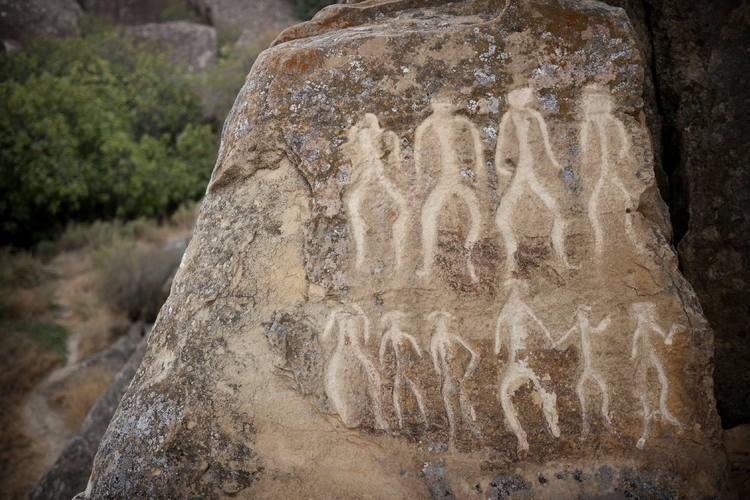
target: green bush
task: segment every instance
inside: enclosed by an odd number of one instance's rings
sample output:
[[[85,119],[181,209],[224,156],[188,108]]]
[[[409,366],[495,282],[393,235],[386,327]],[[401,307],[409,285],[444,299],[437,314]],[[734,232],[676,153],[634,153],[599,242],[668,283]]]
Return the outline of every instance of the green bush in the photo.
[[[307,20],[311,18],[320,10],[326,6],[337,3],[335,0],[293,0],[294,4],[295,13],[300,19]]]
[[[0,244],[28,245],[60,233],[69,221],[166,215],[185,201],[200,197],[209,178],[217,146],[215,124],[206,123],[202,113],[200,99],[186,76],[160,56],[142,48],[112,30],[98,26],[83,38],[38,40],[23,51],[0,57]]]
[[[115,240],[110,246],[99,250],[94,256],[99,278],[99,290],[102,298],[111,307],[124,313],[133,321],[153,322],[168,295],[170,279],[178,266],[182,255],[182,249],[153,250],[137,247],[132,240]]]
[[[33,320],[0,320],[0,337],[4,338],[11,335],[16,335],[20,334],[47,349],[52,351],[64,360],[67,354],[67,342],[68,330],[64,327],[58,324],[49,322]]]

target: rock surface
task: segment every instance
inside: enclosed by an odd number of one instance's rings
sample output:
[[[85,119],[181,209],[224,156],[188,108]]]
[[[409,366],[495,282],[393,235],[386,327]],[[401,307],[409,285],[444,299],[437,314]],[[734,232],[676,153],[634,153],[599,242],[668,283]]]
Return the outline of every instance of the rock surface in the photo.
[[[151,23],[127,27],[123,30],[126,34],[149,44],[153,44],[156,49],[161,51],[175,64],[187,66],[191,70],[201,69],[216,63],[218,47],[216,31],[213,27],[185,21],[176,21],[161,23]]]
[[[712,336],[691,286],[679,275],[666,209],[658,194],[644,100],[644,63],[624,11],[592,1],[374,0],[330,8],[310,22],[287,30],[256,63],[226,122],[219,157],[192,239],[153,332],[145,359],[106,433],[94,465],[86,497],[180,496],[307,497],[458,497],[521,495],[546,498],[619,494],[641,498],[720,495],[727,479],[712,388]]]
[[[147,328],[142,324],[136,324],[131,329],[124,341],[119,342],[115,347],[121,344],[133,348],[133,342],[137,342],[137,346],[128,359],[117,374],[111,385],[91,408],[77,433],[67,444],[55,463],[37,484],[32,495],[33,499],[56,500],[68,500],[86,488],[94,458],[102,437],[124,393],[131,381],[145,353]]]
[[[78,18],[81,14],[81,8],[75,0],[0,0],[0,39],[6,39],[25,41],[35,37],[50,36],[75,36],[79,34]]]
[[[282,30],[298,22],[292,12],[292,3],[287,1],[271,0],[191,0],[209,22],[218,29],[238,29],[241,33],[237,43],[241,46],[248,47],[257,47],[262,44],[263,48]]]

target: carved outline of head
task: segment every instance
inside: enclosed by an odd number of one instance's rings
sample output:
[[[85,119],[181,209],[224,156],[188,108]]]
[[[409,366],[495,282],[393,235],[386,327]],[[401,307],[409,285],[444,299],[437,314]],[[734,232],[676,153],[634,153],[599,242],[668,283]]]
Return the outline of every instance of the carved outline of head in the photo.
[[[611,114],[614,108],[614,102],[611,93],[605,86],[598,84],[590,84],[584,87],[582,100],[583,110],[585,114]]]
[[[433,311],[426,316],[426,319],[436,325],[446,325],[451,321],[455,319],[453,315],[445,311]]]
[[[521,110],[528,109],[534,101],[534,90],[530,86],[509,91],[507,98],[508,103],[511,108]]]
[[[380,319],[381,324],[386,327],[397,326],[400,321],[407,316],[403,312],[396,310],[390,311],[384,314]]]
[[[430,101],[430,106],[434,114],[451,114],[457,109],[452,103],[447,97],[435,97]]]
[[[636,317],[643,315],[652,316],[656,313],[656,305],[651,302],[639,302],[637,303],[632,303],[629,307],[629,312],[631,316]]]
[[[581,304],[576,307],[576,314],[579,315],[583,315],[588,316],[591,314],[592,310],[592,306],[591,306],[587,304]]]
[[[504,286],[510,290],[512,294],[516,293],[521,294],[527,294],[530,288],[528,282],[525,280],[515,278],[511,278],[504,281]]]

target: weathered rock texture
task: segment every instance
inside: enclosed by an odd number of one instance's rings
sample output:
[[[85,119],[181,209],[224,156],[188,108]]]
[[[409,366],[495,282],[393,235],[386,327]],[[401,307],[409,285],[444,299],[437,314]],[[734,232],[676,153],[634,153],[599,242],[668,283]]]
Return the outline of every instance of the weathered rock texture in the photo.
[[[75,0],[0,0],[0,39],[8,39],[26,41],[34,37],[47,36],[74,36],[79,34],[78,19],[82,10]]]
[[[67,444],[55,463],[37,484],[32,495],[33,499],[56,500],[68,500],[86,488],[94,458],[102,437],[124,393],[132,379],[145,353],[147,328],[141,323],[132,327],[127,337],[116,344],[115,348],[127,346],[130,356],[118,373],[110,386],[91,408],[77,433]]]
[[[191,0],[205,18],[218,29],[237,29],[242,31],[237,43],[241,46],[256,47],[263,43],[263,48],[282,30],[298,22],[292,12],[292,2],[277,0]]]
[[[154,496],[340,497],[504,496],[513,492],[538,497],[619,494],[646,498],[721,494],[725,476],[711,378],[712,336],[691,287],[678,272],[667,212],[656,188],[652,150],[644,106],[644,63],[624,11],[592,1],[375,0],[330,8],[312,22],[288,30],[258,59],[225,125],[222,148],[193,237],[154,330],[146,357],[102,441],[87,493],[90,498]]]
[[[216,63],[218,47],[216,31],[213,27],[184,21],[153,23],[126,27],[124,31],[127,35],[151,45],[165,54],[170,60],[176,64],[187,66],[191,70],[201,69]]]

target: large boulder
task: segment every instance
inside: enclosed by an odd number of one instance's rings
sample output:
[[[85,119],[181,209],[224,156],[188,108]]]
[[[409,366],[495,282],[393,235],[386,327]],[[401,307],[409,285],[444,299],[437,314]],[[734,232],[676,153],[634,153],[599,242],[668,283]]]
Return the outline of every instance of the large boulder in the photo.
[[[218,50],[216,30],[210,26],[184,21],[175,21],[162,23],[151,23],[125,27],[124,33],[155,48],[164,53],[166,57],[176,64],[186,67],[190,70],[202,69],[216,63]]]
[[[644,94],[644,63],[632,28],[623,10],[589,0],[465,1],[376,0],[329,8],[311,22],[286,31],[259,57],[225,124],[219,158],[192,239],[153,332],[144,361],[104,436],[85,497],[215,496],[274,497],[501,497],[515,492],[532,497],[606,496],[693,497],[722,494],[726,472],[712,385],[712,335],[691,287],[678,271],[667,211],[657,189]]]
[[[132,379],[144,355],[146,346],[146,336],[149,328],[139,323],[132,327],[125,341],[120,341],[119,344],[126,344],[132,347],[132,342],[136,341],[137,345],[126,362],[121,368],[111,384],[91,408],[76,434],[66,445],[53,465],[37,484],[32,495],[32,499],[55,500],[68,500],[85,489],[96,452],[102,437],[124,393]]]
[[[75,0],[0,0],[0,39],[26,41],[34,37],[63,36],[75,36],[79,34],[78,20],[81,14],[81,8]]]
[[[237,30],[240,34],[237,44],[244,47],[254,47],[262,49],[282,30],[298,22],[292,11],[292,2],[275,0],[191,0],[206,19],[219,30]]]

